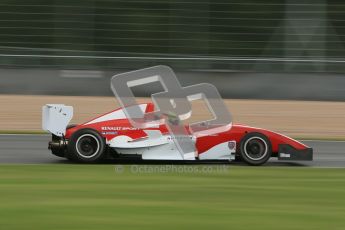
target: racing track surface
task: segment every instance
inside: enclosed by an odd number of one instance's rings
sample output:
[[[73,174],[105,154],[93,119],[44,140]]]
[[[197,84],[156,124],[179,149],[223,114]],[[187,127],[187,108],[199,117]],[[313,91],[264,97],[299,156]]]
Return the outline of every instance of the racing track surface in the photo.
[[[63,163],[70,163],[66,160],[52,155],[47,148],[47,144],[50,139],[50,135],[8,135],[0,135],[0,163],[29,164]],[[327,167],[345,167],[345,141],[302,141],[314,149],[314,161],[310,162],[299,162],[277,161],[276,159],[272,159],[266,166],[304,166]],[[242,165],[242,163],[231,163],[234,165]],[[122,163],[117,161],[112,161],[111,163]],[[145,164],[150,162],[144,161]]]

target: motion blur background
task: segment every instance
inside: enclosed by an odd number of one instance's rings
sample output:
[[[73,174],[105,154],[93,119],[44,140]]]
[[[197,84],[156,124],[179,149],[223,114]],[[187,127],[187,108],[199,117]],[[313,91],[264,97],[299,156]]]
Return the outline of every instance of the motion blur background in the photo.
[[[48,103],[62,103],[74,106],[74,123],[79,123],[115,108],[114,97],[110,89],[110,78],[118,73],[162,64],[172,66],[183,86],[209,81],[217,87],[232,112],[236,122],[271,129],[294,137],[317,138],[345,138],[345,31],[345,2],[332,0],[209,0],[82,0],[2,0],[0,4],[0,132],[11,130],[41,131],[41,106]],[[163,89],[158,83],[135,89],[135,96],[148,96]],[[200,107],[194,115],[203,115],[204,111]]]
[[[345,179],[344,174],[345,154],[345,1],[338,0],[0,0],[0,229],[20,230],[25,229],[75,230],[154,229],[199,229],[239,229],[246,230],[251,228],[268,230],[285,229],[321,230],[328,229],[345,229]],[[314,149],[314,161],[307,164],[294,162],[270,162],[267,168],[250,168],[235,164],[227,165],[225,172],[196,173],[188,171],[170,171],[159,173],[133,172],[130,165],[122,166],[116,161],[110,164],[96,165],[81,165],[71,164],[50,154],[47,144],[51,137],[47,135],[10,135],[6,134],[41,133],[41,106],[48,103],[63,103],[74,107],[73,124],[84,122],[117,107],[115,99],[110,89],[110,77],[118,73],[159,64],[172,66],[183,86],[207,81],[217,86],[232,114],[235,122],[272,130],[300,140],[315,139],[308,142]],[[137,96],[145,96],[156,87],[138,89]],[[204,112],[199,109],[197,116]]]
[[[109,86],[109,78],[116,73],[161,64],[169,65],[175,70],[183,85],[208,81],[216,85],[224,97],[233,98],[322,100],[341,101],[345,100],[344,56],[345,52],[345,2],[337,0],[230,0],[165,0],[41,0],[2,0],[0,6],[0,94],[95,95],[112,95]]]

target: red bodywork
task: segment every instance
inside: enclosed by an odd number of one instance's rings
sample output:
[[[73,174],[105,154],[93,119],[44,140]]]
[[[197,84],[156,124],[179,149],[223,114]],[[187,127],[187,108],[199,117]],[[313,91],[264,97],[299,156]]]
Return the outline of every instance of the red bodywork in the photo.
[[[273,154],[278,154],[279,144],[287,144],[298,150],[303,150],[309,147],[295,140],[288,137],[268,130],[246,126],[244,125],[234,124],[230,130],[215,135],[207,136],[197,137],[196,142],[196,148],[199,154],[200,154],[221,143],[229,141],[236,141],[236,143],[241,143],[242,138],[248,133],[257,132],[265,135],[270,140]],[[87,122],[68,129],[64,138],[69,139],[73,133],[82,128],[90,128],[98,131],[108,141],[119,135],[125,135],[135,139],[144,138],[148,135],[141,129],[133,128],[128,119],[111,119],[109,120],[93,123]],[[162,125],[157,128],[148,128],[152,130],[160,130],[162,134],[169,134],[167,127]],[[146,107],[146,113],[154,111],[154,106],[149,102]],[[109,114],[120,109],[107,113]],[[107,115],[105,114],[97,118]],[[240,148],[238,144],[236,148]],[[107,126],[107,129],[103,128]],[[109,128],[115,128],[110,130]],[[92,120],[98,119],[96,118]]]

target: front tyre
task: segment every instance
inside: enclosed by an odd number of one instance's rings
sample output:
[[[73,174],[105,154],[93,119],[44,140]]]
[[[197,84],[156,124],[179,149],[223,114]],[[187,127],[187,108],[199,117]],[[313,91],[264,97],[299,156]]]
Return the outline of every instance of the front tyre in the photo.
[[[85,163],[96,163],[103,159],[105,154],[105,146],[106,144],[104,138],[96,131],[92,129],[82,129],[75,132],[71,137],[68,143],[68,149],[67,158],[68,158],[74,161]]]
[[[271,144],[268,138],[264,135],[260,133],[250,133],[246,135],[245,135],[243,139],[241,140],[240,151],[240,155],[242,160],[247,163],[247,164],[256,166],[261,165],[267,162],[271,156],[272,152],[272,149]]]

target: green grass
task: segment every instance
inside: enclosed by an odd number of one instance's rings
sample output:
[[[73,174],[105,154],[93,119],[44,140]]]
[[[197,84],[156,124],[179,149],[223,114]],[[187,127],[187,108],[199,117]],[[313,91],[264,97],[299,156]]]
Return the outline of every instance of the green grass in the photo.
[[[205,173],[198,172],[188,173],[172,171],[161,173],[141,173],[131,172],[130,168],[135,166],[125,166],[123,173],[117,172],[113,165],[74,165],[0,165],[0,229],[62,229],[67,230],[86,229],[190,229],[315,229],[345,229],[345,169],[331,169],[288,167],[227,167],[226,169]],[[205,166],[189,166],[200,169]],[[149,166],[156,171],[158,166]]]

